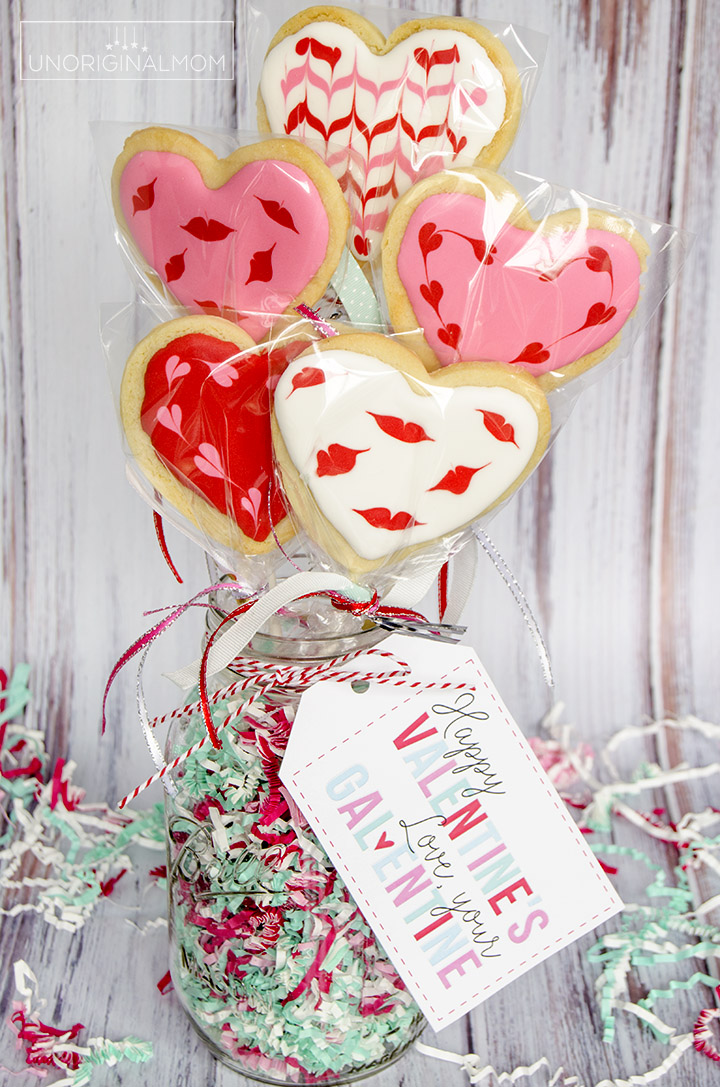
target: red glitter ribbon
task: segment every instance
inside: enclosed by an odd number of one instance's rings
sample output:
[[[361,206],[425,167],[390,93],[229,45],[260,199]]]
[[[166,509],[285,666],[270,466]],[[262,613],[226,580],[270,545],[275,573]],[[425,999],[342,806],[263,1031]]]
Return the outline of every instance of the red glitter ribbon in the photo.
[[[442,623],[448,606],[448,586],[449,564],[447,560],[441,568],[438,575],[438,608],[439,618]]]
[[[183,584],[183,579],[180,575],[171,557],[167,546],[162,518],[158,512],[153,510],[153,518],[156,535],[161,552],[166,563],[179,584]]]
[[[231,654],[213,668],[212,674],[231,663],[234,655],[241,653],[242,668],[246,678],[224,689],[224,698],[232,697],[232,693],[252,687],[256,689],[238,711],[230,715],[219,728],[224,727],[241,712],[246,712],[274,686],[294,685],[300,692],[311,683],[324,678],[340,682],[394,681],[394,677],[403,676],[396,682],[406,682],[409,669],[404,664],[396,671],[349,673],[340,667],[349,660],[368,651],[361,649],[321,665],[314,664],[310,667],[282,666],[271,670],[244,655],[244,649],[256,630],[280,607],[290,602],[321,596],[329,598],[334,607],[360,617],[365,616],[389,630],[399,630],[428,637],[443,637],[450,629],[454,632],[462,628],[442,628],[429,623],[421,614],[409,609],[381,605],[376,591],[370,594],[340,575],[328,575],[320,580],[332,579],[327,587],[316,587],[319,575],[304,574],[305,581],[294,596],[289,582],[287,588],[291,591],[271,600],[274,606],[261,608],[255,619],[236,633],[235,639],[230,635]],[[106,706],[110,687],[125,664],[142,651],[138,682],[138,710],[141,724],[158,771],[120,801],[119,808],[123,807],[156,781],[162,780],[170,792],[174,787],[169,773],[208,742],[220,749],[219,729],[213,721],[211,709],[214,699],[208,692],[208,676],[211,651],[220,635],[230,623],[262,603],[262,594],[247,599],[225,616],[207,639],[198,669],[199,705],[207,735],[167,765],[152,732],[159,720],[149,721],[142,692],[141,675],[145,657],[153,641],[191,607],[200,606],[199,601],[214,591],[229,588],[224,582],[205,588],[184,604],[173,607],[169,614],[134,642],[115,665],[108,680],[103,698],[102,717],[103,732],[106,725]],[[355,599],[351,594],[358,589],[367,599]],[[191,686],[192,678],[185,683],[178,679],[179,673],[172,677],[181,685]],[[341,591],[336,587],[339,580],[342,585]],[[222,652],[228,653],[227,643]]]
[[[111,686],[122,668],[142,650],[146,648],[173,623],[200,600],[215,591],[228,588],[227,583],[217,583],[197,593],[186,602],[173,608],[169,615],[147,631],[129,647],[113,667],[105,689],[102,706],[102,732],[105,732],[107,718],[106,713],[107,700]],[[325,592],[312,592],[297,598],[302,599],[318,596],[328,596],[335,608],[348,611],[355,616],[365,616],[380,620],[384,619],[422,623],[427,622],[421,614],[412,610],[380,606],[376,591],[368,602],[352,600],[333,590]],[[210,650],[220,632],[232,621],[248,611],[260,597],[256,595],[249,598],[223,618],[220,624],[209,636],[202,656],[199,679],[202,714],[213,746],[217,748],[221,745],[211,718],[207,689],[207,663]]]

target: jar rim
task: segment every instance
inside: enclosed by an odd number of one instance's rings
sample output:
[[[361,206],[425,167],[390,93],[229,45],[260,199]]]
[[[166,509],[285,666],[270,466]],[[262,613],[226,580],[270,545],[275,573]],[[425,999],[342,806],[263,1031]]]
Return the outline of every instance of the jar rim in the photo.
[[[250,639],[242,655],[263,661],[329,660],[360,649],[370,649],[386,638],[390,632],[366,617],[355,616],[348,612],[337,612],[338,629],[327,631],[320,630],[309,633],[303,629],[301,613],[297,617],[297,633],[277,632],[270,629],[276,617],[271,617],[265,626]],[[206,612],[206,629],[208,634],[212,634],[224,619],[227,611],[218,604],[219,589],[211,595]],[[224,577],[236,607],[249,597],[243,595],[241,588],[231,577]],[[229,671],[235,671],[230,664]]]

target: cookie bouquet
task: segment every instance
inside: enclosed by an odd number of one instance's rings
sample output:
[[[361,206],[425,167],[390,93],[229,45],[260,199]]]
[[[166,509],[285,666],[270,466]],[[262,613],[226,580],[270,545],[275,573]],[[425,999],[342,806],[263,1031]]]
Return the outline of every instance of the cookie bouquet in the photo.
[[[377,26],[347,8],[322,7],[289,14],[282,24],[248,3],[247,71],[264,55],[257,81],[257,133],[187,132],[160,126],[103,129],[102,142],[114,145],[109,181],[119,242],[142,298],[106,324],[103,336],[119,390],[119,411],[133,480],[152,506],[203,545],[225,574],[214,590],[203,657],[176,678],[191,691],[173,714],[167,752],[148,739],[167,797],[173,979],[182,1003],[214,1052],[233,1067],[264,1082],[342,1082],[385,1066],[401,1054],[423,1027],[423,1016],[278,774],[300,695],[317,679],[368,681],[397,676],[374,661],[343,672],[398,624],[430,638],[444,633],[413,610],[445,562],[471,540],[479,522],[504,503],[535,469],[585,382],[620,345],[625,352],[666,287],[672,231],[525,175],[498,174],[532,90],[539,40],[507,26],[492,30],[466,19],[379,12]],[[303,572],[290,588],[274,584],[292,568]]]

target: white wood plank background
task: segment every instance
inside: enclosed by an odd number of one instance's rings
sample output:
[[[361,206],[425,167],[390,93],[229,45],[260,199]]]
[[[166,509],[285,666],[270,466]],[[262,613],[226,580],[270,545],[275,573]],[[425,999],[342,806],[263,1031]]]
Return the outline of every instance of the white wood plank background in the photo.
[[[716,139],[720,8],[709,0],[427,0],[414,9],[514,21],[550,35],[544,72],[508,164],[697,233],[696,245],[678,283],[628,359],[585,393],[546,461],[523,492],[493,523],[490,531],[536,610],[552,654],[560,697],[583,739],[598,741],[618,728],[670,713],[718,718],[720,697],[717,637],[720,428],[719,312],[720,228]],[[52,756],[71,754],[92,797],[116,798],[144,774],[145,760],[134,722],[132,677],[121,680],[112,698],[109,738],[99,740],[99,714],[103,685],[115,660],[143,626],[142,610],[183,598],[157,551],[149,512],[127,483],[98,334],[99,303],[131,298],[130,285],[111,237],[111,219],[97,173],[88,122],[99,119],[233,127],[246,104],[241,71],[236,85],[220,82],[22,82],[19,78],[19,19],[235,19],[240,42],[246,26],[241,0],[143,0],[12,0],[0,6],[2,63],[2,228],[7,245],[0,267],[0,343],[2,347],[2,562],[0,666],[29,660],[35,697],[30,719],[45,730]],[[0,940],[3,963],[24,955],[40,974],[57,1021],[83,1020],[94,1034],[143,1033],[157,1044],[152,1066],[122,1068],[123,1084],[230,1084],[239,1080],[203,1052],[172,997],[159,999],[153,983],[166,971],[163,934],[140,938],[111,902],[103,918],[72,939],[30,920],[3,923]],[[585,942],[515,983],[469,1019],[443,1033],[442,1044],[458,1051],[477,1050],[500,1070],[547,1056],[586,1083],[643,1071],[663,1055],[644,1035],[624,1034],[615,1047],[602,1047]],[[482,558],[467,616],[470,637],[522,725],[532,730],[549,701],[525,626],[493,569]],[[413,1056],[377,1079],[378,1087],[464,1083],[463,1074]],[[154,655],[158,671],[196,650],[200,625],[188,620]],[[191,589],[204,585],[204,566],[198,550],[170,529],[170,548]],[[702,1087],[716,1081],[715,1065],[690,1053],[667,1082]],[[712,1003],[707,989],[677,997],[689,1030],[698,1009]],[[710,787],[661,798],[688,811],[714,799]],[[147,685],[158,711],[174,696],[160,680]],[[3,1015],[13,992],[6,970],[0,1000]],[[198,31],[198,46],[213,45],[211,28]],[[652,853],[658,863],[675,863],[659,846]]]

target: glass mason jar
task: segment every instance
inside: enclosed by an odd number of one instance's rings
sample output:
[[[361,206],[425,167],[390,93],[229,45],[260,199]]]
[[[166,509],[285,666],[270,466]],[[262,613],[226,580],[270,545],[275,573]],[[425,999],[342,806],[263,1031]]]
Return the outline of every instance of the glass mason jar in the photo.
[[[338,1084],[365,1077],[396,1061],[424,1028],[422,1015],[360,912],[317,838],[284,792],[277,775],[301,691],[277,688],[220,732],[222,748],[206,746],[173,774],[177,795],[166,795],[171,972],[175,989],[191,1021],[217,1058],[245,1076],[267,1083]],[[291,638],[276,634],[256,635],[247,653],[270,664],[321,661],[376,643],[384,634],[375,627],[362,631],[362,622],[344,615],[345,631],[351,623],[356,632]],[[177,717],[168,738],[168,761],[195,743],[206,732],[200,712]],[[213,719],[218,726],[252,690],[213,703]],[[216,693],[243,675],[238,661],[214,680]]]

